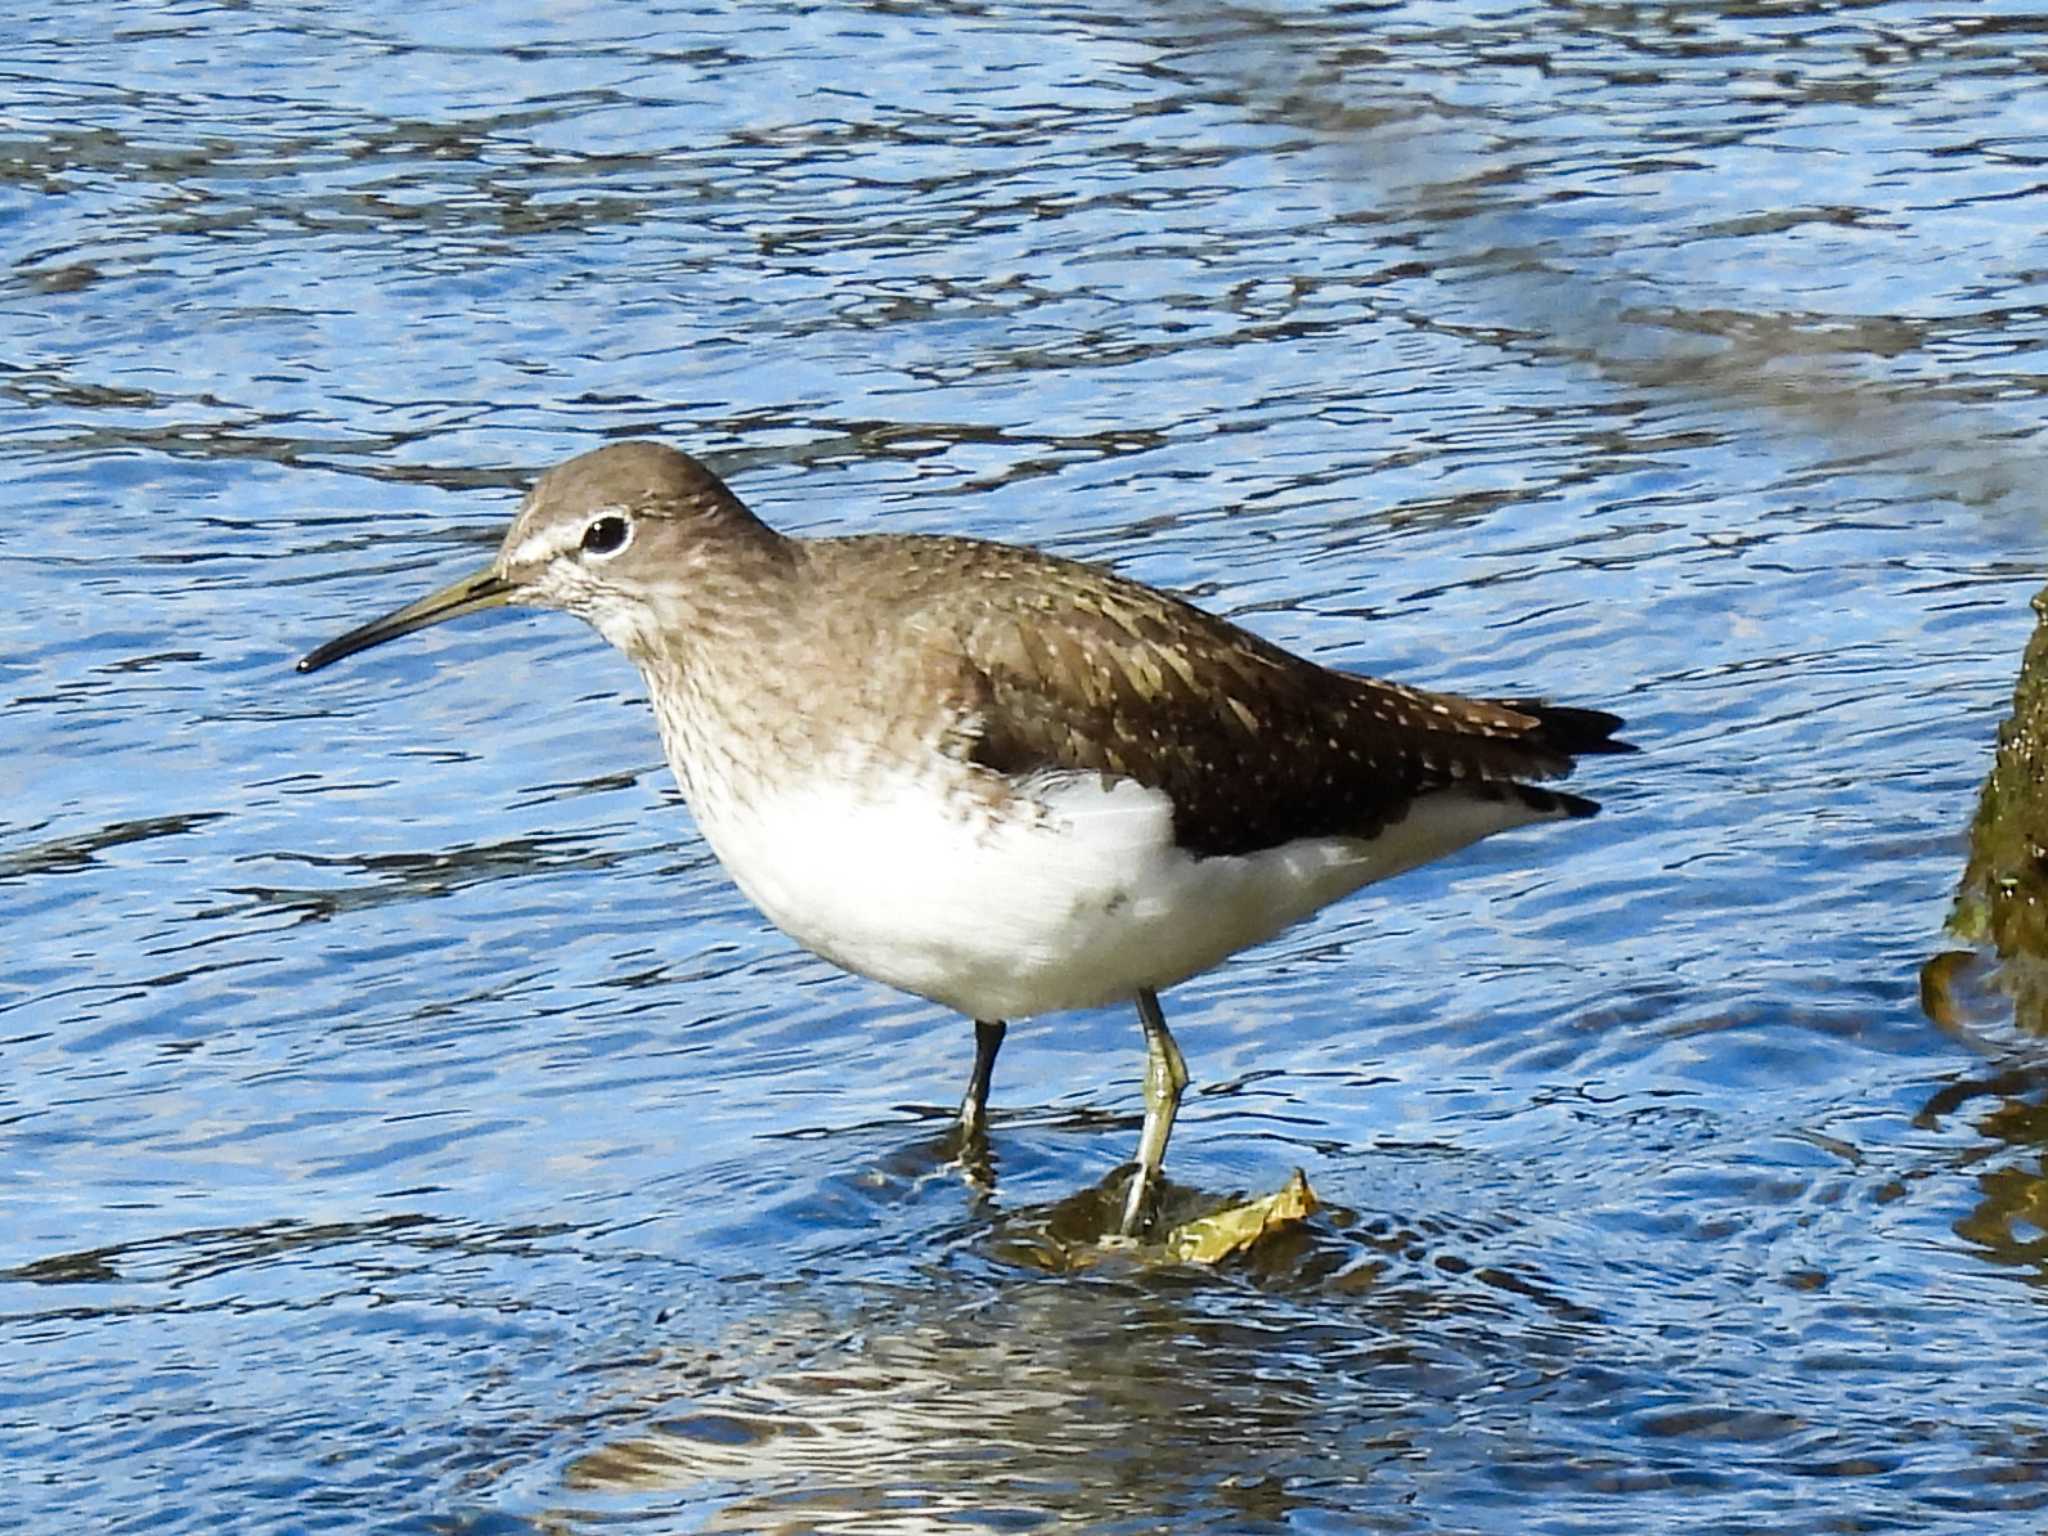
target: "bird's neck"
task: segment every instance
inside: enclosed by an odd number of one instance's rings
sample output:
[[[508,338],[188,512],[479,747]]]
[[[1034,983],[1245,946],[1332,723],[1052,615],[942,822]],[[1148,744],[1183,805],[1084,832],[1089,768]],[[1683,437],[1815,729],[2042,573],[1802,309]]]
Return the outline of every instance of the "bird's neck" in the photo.
[[[740,797],[787,765],[816,703],[814,682],[801,664],[807,619],[800,578],[801,543],[770,534],[775,544],[759,544],[706,563],[651,604],[649,643],[627,646],[647,684],[667,758],[684,793],[702,816],[708,801]]]

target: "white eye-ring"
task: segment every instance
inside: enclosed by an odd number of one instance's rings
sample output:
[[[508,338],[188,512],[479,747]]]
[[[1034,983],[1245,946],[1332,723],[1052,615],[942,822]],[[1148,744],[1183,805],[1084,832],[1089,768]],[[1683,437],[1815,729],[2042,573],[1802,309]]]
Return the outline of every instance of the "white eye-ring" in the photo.
[[[593,518],[585,528],[580,543],[583,554],[602,558],[614,556],[625,548],[631,540],[632,527],[627,518],[614,510],[606,510]]]

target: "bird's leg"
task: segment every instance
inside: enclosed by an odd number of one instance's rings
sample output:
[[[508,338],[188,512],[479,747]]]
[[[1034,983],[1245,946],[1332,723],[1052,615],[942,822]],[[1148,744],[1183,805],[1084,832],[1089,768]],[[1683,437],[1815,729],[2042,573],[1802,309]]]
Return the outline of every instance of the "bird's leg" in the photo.
[[[1147,1046],[1145,1089],[1146,1106],[1135,1171],[1132,1178],[1120,1228],[1122,1236],[1135,1237],[1160,1184],[1163,1159],[1182,1094],[1189,1080],[1185,1062],[1164,1020],[1155,990],[1144,988],[1137,994],[1137,1007]]]
[[[1006,1024],[1000,1020],[975,1020],[976,1053],[968,1087],[958,1112],[958,1125],[964,1143],[985,1138],[987,1102],[995,1060],[1006,1033]]]
[[[994,1172],[987,1141],[987,1100],[996,1056],[1006,1033],[1005,1022],[975,1020],[976,1049],[974,1067],[954,1125],[946,1139],[951,1151],[951,1160],[957,1164],[970,1187],[979,1194],[987,1194],[994,1188]]]

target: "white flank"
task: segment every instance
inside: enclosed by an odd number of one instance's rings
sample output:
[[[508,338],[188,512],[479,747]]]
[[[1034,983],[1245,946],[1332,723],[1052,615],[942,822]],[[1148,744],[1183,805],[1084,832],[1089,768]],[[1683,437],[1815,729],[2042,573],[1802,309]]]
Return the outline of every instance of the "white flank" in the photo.
[[[1427,796],[1379,839],[1309,838],[1247,856],[1197,858],[1173,846],[1170,802],[1162,792],[1093,775],[1047,775],[1028,787],[1047,813],[1037,820],[997,820],[941,798],[928,778],[876,776],[819,777],[741,802],[714,793],[694,806],[702,830],[735,882],[771,921],[807,948],[847,969],[984,1019],[1010,1019],[1130,999],[1139,989],[1168,987],[1287,927],[1360,886],[1443,856],[1493,832],[1547,818],[1513,798],[1487,799],[1454,789]]]

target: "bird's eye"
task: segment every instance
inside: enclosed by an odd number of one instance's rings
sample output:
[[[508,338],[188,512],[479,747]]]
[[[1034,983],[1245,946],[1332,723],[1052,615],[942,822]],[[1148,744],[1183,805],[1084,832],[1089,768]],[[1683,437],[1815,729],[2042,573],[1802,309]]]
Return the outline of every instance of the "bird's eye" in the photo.
[[[581,547],[584,552],[601,556],[615,553],[626,545],[629,533],[629,526],[625,518],[611,513],[595,518],[586,528],[581,539]]]

